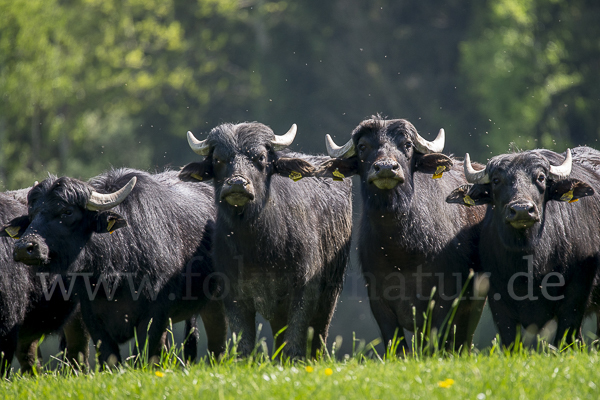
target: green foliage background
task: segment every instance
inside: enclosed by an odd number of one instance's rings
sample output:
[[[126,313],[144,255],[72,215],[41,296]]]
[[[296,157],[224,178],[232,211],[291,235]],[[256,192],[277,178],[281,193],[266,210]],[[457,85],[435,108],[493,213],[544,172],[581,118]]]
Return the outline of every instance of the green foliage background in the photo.
[[[89,178],[112,166],[129,166],[152,170],[169,165],[180,166],[194,158],[185,141],[185,131],[192,130],[199,137],[218,123],[251,120],[262,121],[282,133],[294,122],[300,126],[295,148],[310,152],[324,152],[323,135],[330,132],[342,143],[361,120],[376,112],[410,119],[424,135],[434,134],[443,126],[449,135],[447,149],[461,155],[468,150],[482,162],[491,155],[507,151],[511,141],[521,148],[548,147],[561,151],[577,144],[597,145],[600,127],[600,3],[592,0],[425,0],[421,1],[363,0],[303,1],[233,0],[0,0],[0,180],[5,190],[24,187],[48,173]]]

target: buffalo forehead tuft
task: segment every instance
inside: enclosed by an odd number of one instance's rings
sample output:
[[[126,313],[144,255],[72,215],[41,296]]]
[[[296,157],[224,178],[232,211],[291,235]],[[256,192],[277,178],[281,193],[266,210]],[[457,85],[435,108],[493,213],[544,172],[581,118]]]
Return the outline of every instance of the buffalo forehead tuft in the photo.
[[[218,145],[227,147],[237,152],[246,148],[254,148],[263,145],[269,145],[274,136],[274,132],[267,126],[261,123],[251,122],[252,123],[232,124],[223,124],[212,129],[209,134],[208,138],[211,149]]]
[[[362,121],[352,132],[352,138],[355,144],[355,146],[363,135],[376,134],[391,134],[396,135],[398,131],[405,133],[403,134],[413,141],[417,133],[417,131],[413,124],[404,119],[399,119],[385,120],[381,115],[373,115],[370,119]]]
[[[84,208],[89,200],[92,190],[89,185],[79,180],[67,177],[58,178],[51,176],[32,189],[28,195],[28,204],[34,204],[38,199],[50,196],[51,199],[56,199]]]

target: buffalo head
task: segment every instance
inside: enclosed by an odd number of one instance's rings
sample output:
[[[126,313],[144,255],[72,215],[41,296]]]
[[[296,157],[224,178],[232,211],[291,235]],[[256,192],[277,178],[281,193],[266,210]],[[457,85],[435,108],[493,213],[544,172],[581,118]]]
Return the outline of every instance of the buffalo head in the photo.
[[[502,238],[512,237],[511,229],[519,235],[531,235],[544,219],[544,213],[547,201],[575,202],[581,198],[595,194],[593,188],[581,180],[570,178],[573,160],[569,149],[563,157],[548,151],[533,150],[519,153],[507,154],[494,157],[489,161],[484,169],[476,170],[472,165],[468,153],[465,157],[464,167],[466,179],[470,184],[454,190],[447,198],[447,202],[468,205],[491,204],[496,223]]]
[[[28,208],[28,215],[13,219],[2,231],[0,236],[10,236],[17,239],[13,254],[15,260],[30,265],[43,265],[56,261],[64,265],[69,263],[82,249],[92,233],[111,233],[115,230],[127,225],[125,220],[116,213],[109,210],[119,204],[129,195],[136,183],[136,177],[132,177],[124,187],[112,193],[96,193],[90,185],[79,180],[66,177],[57,178],[51,177],[33,187],[27,196]]]
[[[295,123],[285,135],[275,135],[271,129],[264,124],[255,123],[225,124],[213,128],[206,139],[200,142],[188,131],[188,143],[196,153],[205,157],[204,161],[187,164],[180,173],[180,179],[187,181],[203,181],[214,179],[217,201],[233,207],[242,208],[249,204],[263,204],[268,197],[268,191],[272,175],[277,174],[296,179],[312,175],[314,168],[306,161],[292,156],[282,151],[293,142],[297,131]]]
[[[451,158],[439,153],[443,150],[445,138],[444,129],[440,130],[436,139],[430,142],[426,140],[418,134],[416,128],[408,121],[403,119],[385,120],[377,115],[364,121],[353,131],[351,139],[342,146],[337,146],[328,134],[326,138],[326,144],[328,153],[333,159],[320,167],[316,174],[320,176],[332,176],[334,179],[357,174],[361,177],[363,189],[371,193],[383,195],[397,188],[403,191],[412,191],[412,175],[417,171],[430,174],[434,177],[441,177],[444,172],[450,170],[452,163]]]

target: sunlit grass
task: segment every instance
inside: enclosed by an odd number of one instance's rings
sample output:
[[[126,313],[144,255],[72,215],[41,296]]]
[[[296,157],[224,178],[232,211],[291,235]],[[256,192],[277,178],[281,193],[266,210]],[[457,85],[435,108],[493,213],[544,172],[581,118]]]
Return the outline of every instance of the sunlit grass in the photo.
[[[335,354],[343,339],[339,338],[312,360],[291,360],[283,355],[282,348],[268,348],[264,337],[258,340],[250,357],[240,358],[237,353],[238,336],[228,341],[226,354],[219,358],[205,356],[196,364],[185,363],[182,345],[172,346],[157,360],[149,362],[142,348],[139,354],[110,369],[102,370],[98,367],[86,374],[70,367],[65,360],[61,360],[61,368],[39,371],[30,377],[14,373],[10,379],[0,383],[0,397],[5,398],[112,398],[218,398],[222,399],[255,398],[375,399],[424,398],[480,399],[491,398],[598,398],[600,356],[595,347],[577,342],[573,345],[556,348],[541,340],[536,348],[525,347],[520,343],[510,350],[502,348],[496,340],[489,349],[457,353],[442,350],[410,353],[399,357],[395,352],[378,355],[375,351],[374,343],[368,344],[353,337],[353,352],[345,357]]]

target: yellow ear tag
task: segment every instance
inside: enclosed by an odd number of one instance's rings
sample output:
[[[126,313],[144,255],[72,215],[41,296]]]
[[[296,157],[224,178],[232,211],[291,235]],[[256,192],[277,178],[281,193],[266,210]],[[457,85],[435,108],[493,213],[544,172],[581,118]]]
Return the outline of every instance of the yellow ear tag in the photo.
[[[468,195],[465,195],[463,198],[465,205],[469,206],[473,206],[475,205],[475,201]]]
[[[336,169],[333,173],[333,180],[336,181],[344,181],[342,180],[346,177],[340,172],[339,171],[337,167]]]
[[[109,220],[107,230],[111,235],[113,233],[112,228],[116,222],[116,220],[114,219],[110,219],[112,220]]]
[[[444,172],[445,172],[446,168],[445,166],[438,166],[435,172],[432,177],[432,179],[438,179],[442,177]]]
[[[560,198],[561,201],[569,202],[573,202],[573,191],[571,190],[563,194]],[[577,199],[574,200],[577,201]]]
[[[289,176],[289,178],[296,182],[303,178],[303,177],[300,173],[296,171],[292,171]]]
[[[20,238],[16,236],[19,234],[20,227],[10,226],[6,228],[5,229],[5,230],[11,238],[16,239]]]
[[[194,173],[190,175],[192,177],[200,181],[204,180],[203,179],[203,177],[201,175]]]

